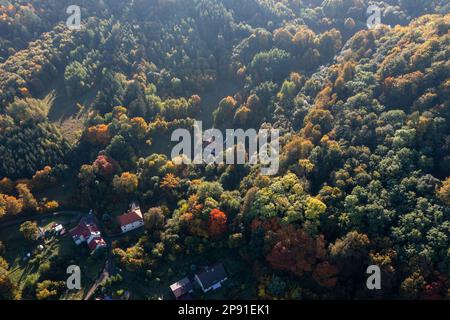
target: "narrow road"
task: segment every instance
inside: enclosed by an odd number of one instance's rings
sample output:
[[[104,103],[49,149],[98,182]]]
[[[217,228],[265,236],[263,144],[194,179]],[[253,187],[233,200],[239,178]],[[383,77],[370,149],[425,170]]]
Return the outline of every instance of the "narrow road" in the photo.
[[[115,270],[114,261],[112,254],[112,240],[108,238],[104,238],[106,243],[107,243],[107,259],[105,263],[105,267],[99,275],[96,280],[88,291],[83,299],[84,300],[89,300],[95,292],[99,285],[106,279],[111,276],[115,274]]]
[[[104,268],[94,283],[86,294],[83,300],[89,300],[95,292],[99,285],[106,279],[110,276],[110,270],[109,263],[110,265],[110,260],[108,259],[105,264],[105,266]]]
[[[44,214],[40,214],[21,216],[12,220],[7,221],[0,223],[0,229],[3,229],[12,226],[20,224],[26,221],[33,220],[38,221],[54,217],[71,215],[74,216],[74,220],[80,218],[83,213],[78,211],[66,210],[62,211],[60,211],[52,213]]]

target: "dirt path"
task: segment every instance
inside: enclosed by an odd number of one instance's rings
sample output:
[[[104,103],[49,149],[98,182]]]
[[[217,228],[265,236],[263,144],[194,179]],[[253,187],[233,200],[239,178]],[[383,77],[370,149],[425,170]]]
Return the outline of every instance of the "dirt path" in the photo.
[[[88,291],[83,299],[84,300],[89,300],[95,292],[100,284],[106,279],[110,276],[109,271],[109,267],[108,265],[110,260],[107,260],[104,268],[94,283]]]

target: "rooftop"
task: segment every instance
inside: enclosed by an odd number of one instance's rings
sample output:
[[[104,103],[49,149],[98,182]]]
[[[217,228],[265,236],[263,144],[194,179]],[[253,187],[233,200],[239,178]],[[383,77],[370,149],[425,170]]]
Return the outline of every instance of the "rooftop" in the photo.
[[[143,220],[143,217],[140,208],[136,207],[135,207],[126,213],[122,215],[117,218],[120,225],[121,226],[123,226],[134,223],[135,222]]]
[[[202,284],[204,288],[208,288],[220,281],[224,280],[227,276],[226,272],[222,263],[219,263],[211,267],[206,268],[205,270],[196,274],[197,278],[199,279]]]
[[[190,280],[186,277],[171,285],[170,288],[177,299],[188,293],[192,290],[193,290],[193,286]]]

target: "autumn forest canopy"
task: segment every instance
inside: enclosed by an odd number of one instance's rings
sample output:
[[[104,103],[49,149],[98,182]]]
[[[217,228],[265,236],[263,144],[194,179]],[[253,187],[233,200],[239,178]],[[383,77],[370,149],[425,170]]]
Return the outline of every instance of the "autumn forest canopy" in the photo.
[[[448,299],[450,295],[450,3],[446,0],[96,0],[0,0],[0,299],[61,299],[65,297],[66,266],[75,263],[89,268],[110,258],[120,272],[103,282],[95,294],[121,296],[127,291],[136,299],[158,299],[162,290],[199,266],[224,262],[229,278],[217,297],[231,299]],[[279,170],[275,176],[262,175],[260,164],[185,164],[171,159],[171,133],[178,128],[192,130],[195,121],[202,121],[205,128],[230,129],[279,129],[280,137]],[[80,252],[69,236],[58,241],[59,251],[50,256],[46,249],[25,263],[22,256],[38,245],[41,222],[55,212],[79,212],[86,214],[91,208],[110,246],[105,256]],[[119,238],[120,229],[116,217],[126,211],[132,201],[139,203],[144,218],[143,230]],[[380,268],[382,290],[369,290],[366,285],[368,265]],[[75,3],[80,8],[81,28],[69,28],[67,8]],[[380,25],[368,26],[369,5],[380,9]],[[18,278],[12,273],[27,264],[28,271]],[[12,242],[15,231],[23,245]]]

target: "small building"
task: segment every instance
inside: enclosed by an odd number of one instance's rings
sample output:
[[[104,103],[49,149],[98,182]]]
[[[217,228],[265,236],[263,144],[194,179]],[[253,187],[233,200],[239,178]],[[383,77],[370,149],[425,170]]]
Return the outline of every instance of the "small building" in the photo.
[[[53,228],[54,231],[58,233],[62,231],[64,228],[61,224],[56,224]]]
[[[82,243],[86,242],[91,251],[95,251],[99,249],[107,246],[106,243],[102,237],[99,229],[98,228],[94,218],[92,215],[88,215],[88,216],[81,219],[79,224],[74,228],[69,231],[76,245],[80,245]]]
[[[177,300],[185,300],[189,299],[189,293],[193,293],[193,286],[189,278],[186,277],[171,285],[170,288],[172,292]]]
[[[211,267],[206,267],[202,272],[196,273],[194,277],[196,282],[199,284],[203,291],[203,292],[207,292],[211,290],[215,290],[221,287],[222,283],[228,279],[225,269],[222,263],[219,263]]]
[[[65,229],[62,224],[54,224],[52,228],[52,232],[53,231],[55,235],[61,235],[65,233]]]
[[[126,213],[122,215],[117,218],[121,229],[122,233],[128,232],[143,226],[144,224],[143,216],[140,207],[132,203],[130,210]]]

